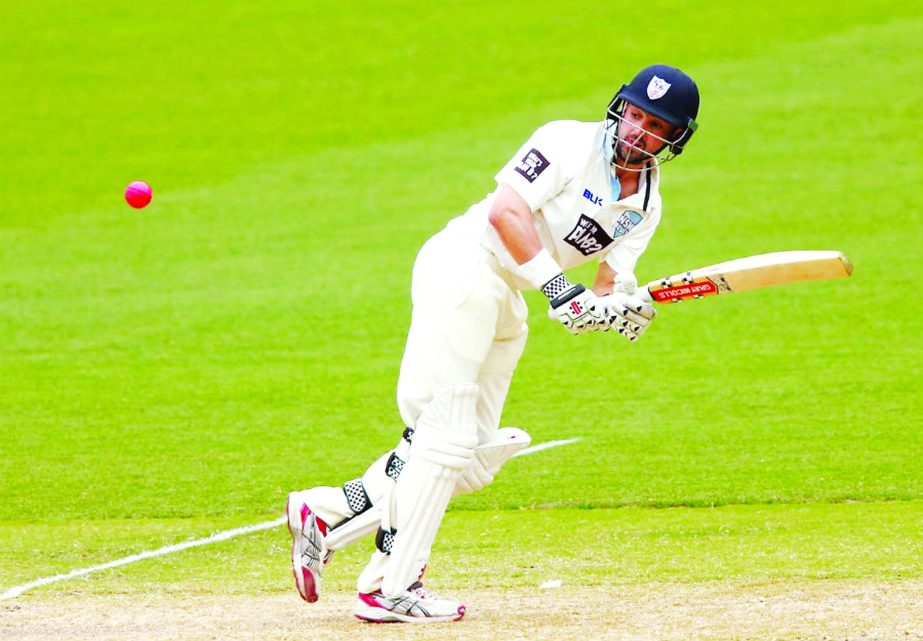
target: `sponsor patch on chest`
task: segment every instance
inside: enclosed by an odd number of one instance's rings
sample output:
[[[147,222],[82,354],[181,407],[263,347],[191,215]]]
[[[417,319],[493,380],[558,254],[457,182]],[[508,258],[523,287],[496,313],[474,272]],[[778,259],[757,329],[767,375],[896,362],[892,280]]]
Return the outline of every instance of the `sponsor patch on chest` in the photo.
[[[530,183],[534,182],[539,176],[549,165],[548,161],[538,150],[533,148],[522,158],[518,166],[515,167],[515,171],[522,175]]]
[[[563,240],[585,255],[589,255],[600,251],[610,244],[613,240],[602,228],[596,221],[582,214],[580,218],[575,226]]]
[[[620,237],[627,234],[638,224],[643,221],[644,217],[639,212],[631,210],[626,210],[620,215],[615,224],[613,235],[615,237]]]

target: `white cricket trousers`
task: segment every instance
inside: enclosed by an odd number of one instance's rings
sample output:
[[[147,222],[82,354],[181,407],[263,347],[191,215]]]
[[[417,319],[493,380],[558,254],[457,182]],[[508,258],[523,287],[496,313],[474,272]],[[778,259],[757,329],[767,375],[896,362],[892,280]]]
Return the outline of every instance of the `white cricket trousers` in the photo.
[[[520,291],[508,282],[509,274],[500,267],[495,257],[477,242],[450,225],[424,244],[414,264],[412,286],[413,313],[397,389],[398,406],[405,425],[413,429],[428,403],[441,393],[460,384],[478,384],[479,392],[476,410],[479,442],[484,443],[495,439],[510,382],[526,342],[528,309]],[[343,526],[350,534],[343,539],[345,545],[378,528],[379,512],[368,511],[354,521],[355,514],[342,487],[319,486],[305,491],[303,496],[315,512],[331,526]],[[384,500],[393,482],[386,472],[390,452],[377,459],[362,477],[363,490],[374,505]],[[370,593],[380,588],[389,556],[377,550],[357,581],[360,593]],[[394,453],[398,457],[407,457],[409,445],[403,438]]]
[[[414,265],[411,290],[413,305],[412,319],[401,367],[397,391],[398,406],[404,423],[414,429],[425,408],[435,397],[460,384],[477,383],[479,392],[476,411],[479,443],[495,439],[511,379],[526,342],[528,309],[521,293],[506,280],[508,276],[491,253],[450,225],[426,242],[419,252]],[[390,558],[386,553],[376,550],[357,580],[359,593],[371,593],[381,588]],[[380,463],[376,461],[363,478],[372,485],[384,475],[375,472]],[[394,453],[400,457],[405,440]]]
[[[411,292],[413,305],[412,319],[401,367],[397,391],[398,407],[404,423],[413,428],[426,405],[437,395],[458,384],[477,383],[480,391],[477,407],[478,435],[481,443],[494,439],[514,370],[523,352],[527,336],[527,306],[521,292],[508,282],[509,274],[501,268],[492,253],[451,225],[426,241],[414,263]]]

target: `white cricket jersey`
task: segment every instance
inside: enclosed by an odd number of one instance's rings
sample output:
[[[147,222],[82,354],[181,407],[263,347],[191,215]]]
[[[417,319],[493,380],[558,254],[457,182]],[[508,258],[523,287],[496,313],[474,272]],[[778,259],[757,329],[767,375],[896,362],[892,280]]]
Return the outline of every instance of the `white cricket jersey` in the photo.
[[[638,259],[645,249],[660,220],[659,168],[655,165],[641,173],[638,193],[623,199],[613,199],[613,189],[619,190],[611,169],[611,137],[607,136],[604,122],[553,121],[539,128],[496,176],[497,185],[506,184],[515,190],[532,208],[534,226],[542,243],[564,270],[593,260],[606,261],[618,275],[632,274]],[[512,273],[514,283],[521,289],[532,289],[530,285],[516,274],[516,263],[486,217],[496,196],[496,191],[449,223],[449,230],[455,229],[477,236],[482,244],[496,256],[500,265]]]

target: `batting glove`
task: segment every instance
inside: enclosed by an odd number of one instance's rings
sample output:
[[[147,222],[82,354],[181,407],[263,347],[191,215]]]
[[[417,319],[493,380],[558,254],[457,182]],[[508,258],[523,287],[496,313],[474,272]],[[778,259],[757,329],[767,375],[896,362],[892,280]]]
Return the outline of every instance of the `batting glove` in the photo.
[[[633,341],[640,337],[648,328],[656,316],[656,312],[650,302],[641,297],[637,289],[637,283],[634,277],[627,277],[619,280],[615,285],[613,293],[599,298],[599,303],[602,307],[609,323],[614,325],[615,329],[624,329],[629,331],[625,335],[629,340]]]
[[[615,329],[624,335],[631,333],[627,328],[627,319],[625,324],[618,323],[615,317],[619,315],[618,311],[600,303],[600,298],[580,284],[571,284],[564,275],[560,274],[542,288],[550,302],[549,317],[559,321],[571,334],[579,334],[589,331],[607,331]]]
[[[603,329],[605,325],[605,318],[598,303],[598,299],[594,293],[580,284],[572,285],[558,296],[551,300],[551,305],[558,321],[562,323],[568,331],[575,335],[589,331]]]

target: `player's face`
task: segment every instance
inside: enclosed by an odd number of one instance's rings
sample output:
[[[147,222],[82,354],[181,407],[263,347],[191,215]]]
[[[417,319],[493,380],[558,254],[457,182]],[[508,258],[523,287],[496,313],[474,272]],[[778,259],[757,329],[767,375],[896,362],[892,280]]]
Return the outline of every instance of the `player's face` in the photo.
[[[648,160],[662,150],[667,143],[674,135],[675,127],[663,120],[634,105],[627,102],[618,129],[618,141],[616,147],[616,155],[627,164],[640,164]]]

